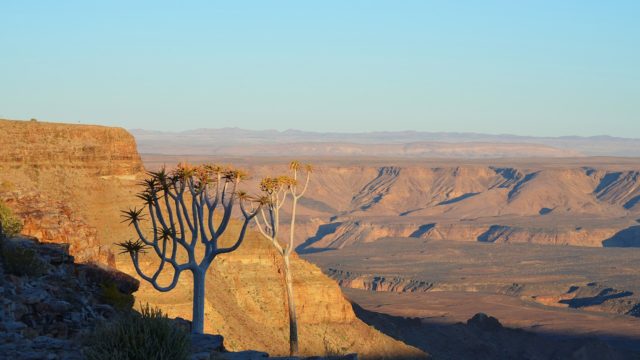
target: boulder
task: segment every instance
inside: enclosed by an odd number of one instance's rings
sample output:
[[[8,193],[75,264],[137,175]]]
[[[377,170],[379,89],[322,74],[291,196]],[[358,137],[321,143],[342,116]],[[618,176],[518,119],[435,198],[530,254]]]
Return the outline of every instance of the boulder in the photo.
[[[503,327],[499,320],[494,317],[488,315],[484,313],[477,313],[471,318],[467,321],[467,325],[485,331],[496,331],[502,329]]]

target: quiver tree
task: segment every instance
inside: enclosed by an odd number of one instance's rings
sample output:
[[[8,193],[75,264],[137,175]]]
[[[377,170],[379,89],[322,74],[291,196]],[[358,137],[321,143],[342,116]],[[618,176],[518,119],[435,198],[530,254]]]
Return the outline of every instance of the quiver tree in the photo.
[[[122,253],[128,253],[139,276],[153,285],[156,290],[167,293],[176,287],[182,271],[191,271],[193,278],[193,308],[192,333],[203,333],[204,326],[205,279],[207,270],[217,255],[232,252],[241,245],[250,222],[259,211],[260,206],[248,198],[246,194],[237,190],[238,185],[247,176],[242,171],[211,165],[205,165],[196,167],[180,164],[173,172],[162,170],[148,173],[149,177],[140,184],[144,189],[137,196],[144,201],[144,206],[123,211],[124,218],[135,230],[138,239],[117,244],[123,249]],[[241,229],[234,244],[229,247],[220,247],[219,240],[227,228],[236,202],[238,203],[244,219]],[[149,275],[144,272],[140,265],[140,253],[152,252],[160,259],[155,272]],[[161,273],[168,268],[172,269],[173,275],[169,284],[160,284],[158,280]],[[150,222],[150,232],[141,225],[143,221]]]
[[[272,244],[283,259],[284,265],[284,277],[286,289],[289,317],[289,325],[290,355],[298,353],[298,332],[296,312],[293,290],[292,273],[290,265],[290,256],[294,248],[294,239],[297,203],[307,190],[312,170],[310,165],[302,165],[297,161],[292,161],[289,165],[291,176],[267,177],[261,180],[260,186],[264,195],[261,200],[260,216],[255,217],[255,221],[260,232]],[[288,239],[280,239],[279,229],[280,221],[280,209],[285,205],[286,199],[291,196],[291,215]],[[300,190],[298,175],[304,167],[306,177]]]

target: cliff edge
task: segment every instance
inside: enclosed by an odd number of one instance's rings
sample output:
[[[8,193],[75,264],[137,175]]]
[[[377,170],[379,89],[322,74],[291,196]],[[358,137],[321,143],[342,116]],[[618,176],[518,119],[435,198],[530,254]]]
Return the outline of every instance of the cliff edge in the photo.
[[[111,246],[114,242],[127,240],[135,235],[121,222],[120,210],[139,204],[137,183],[144,172],[133,138],[124,130],[109,127],[0,120],[0,137],[8,139],[0,150],[0,195],[18,215],[30,213],[30,203],[19,200],[28,197],[59,204],[60,211],[49,214],[43,211],[46,221],[34,222],[26,228],[34,232],[67,234],[55,226],[56,220],[67,217],[71,227],[76,226],[82,235],[79,239],[71,241],[71,255],[87,254],[95,246]],[[217,259],[208,277],[206,300],[206,331],[224,334],[228,349],[234,351],[250,349],[265,351],[275,355],[285,355],[288,349],[287,326],[279,260],[269,245],[255,234],[251,234],[239,251]],[[404,358],[423,357],[425,353],[389,337],[360,321],[334,281],[323,275],[318,268],[297,257],[293,260],[296,300],[299,305],[301,355],[337,354],[358,353],[367,358]],[[143,281],[135,301],[160,306],[168,315],[190,318],[192,286],[186,273],[178,288],[168,293],[158,293]],[[136,277],[128,258],[119,255],[115,260],[119,269]],[[95,232],[96,242],[89,241],[83,250],[73,246],[93,236],[92,228]],[[60,236],[42,240],[56,242],[67,242],[71,237]],[[88,256],[88,261],[105,262],[98,256]],[[145,265],[153,268],[153,258]]]

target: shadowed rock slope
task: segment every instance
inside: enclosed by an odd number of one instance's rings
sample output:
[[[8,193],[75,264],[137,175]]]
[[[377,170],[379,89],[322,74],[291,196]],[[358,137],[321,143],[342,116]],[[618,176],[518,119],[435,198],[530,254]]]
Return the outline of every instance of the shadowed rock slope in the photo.
[[[134,298],[130,294],[138,288],[138,281],[122,273],[106,267],[74,263],[73,257],[68,255],[68,247],[63,244],[40,244],[37,240],[21,238],[5,239],[0,233],[0,359],[85,359],[82,355],[84,340],[98,324],[105,324],[131,308]]]

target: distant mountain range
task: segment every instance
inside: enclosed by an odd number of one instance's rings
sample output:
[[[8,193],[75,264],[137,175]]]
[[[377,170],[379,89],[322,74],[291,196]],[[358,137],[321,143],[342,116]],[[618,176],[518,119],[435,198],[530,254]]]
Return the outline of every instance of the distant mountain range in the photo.
[[[508,135],[494,135],[474,133],[423,132],[411,131],[347,133],[325,133],[294,130],[279,131],[275,130],[249,130],[237,128],[223,128],[221,129],[199,129],[180,132],[166,132],[136,129],[130,130],[137,140],[139,152],[150,154],[252,156],[270,156],[287,155],[294,153],[300,156],[380,156],[418,158],[429,157],[482,158],[517,157],[633,156],[640,156],[640,139],[622,138],[607,136],[582,137],[576,136],[552,137],[539,137]]]

